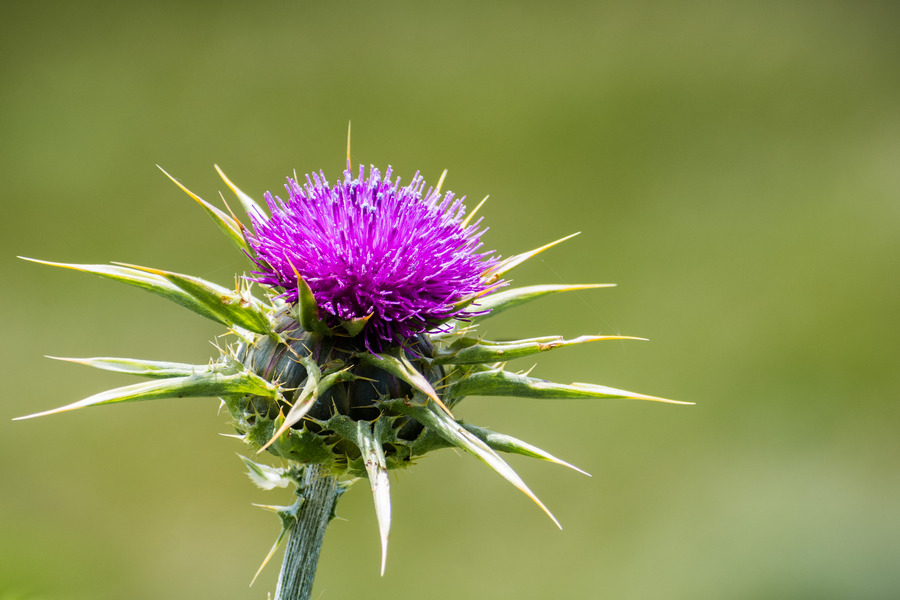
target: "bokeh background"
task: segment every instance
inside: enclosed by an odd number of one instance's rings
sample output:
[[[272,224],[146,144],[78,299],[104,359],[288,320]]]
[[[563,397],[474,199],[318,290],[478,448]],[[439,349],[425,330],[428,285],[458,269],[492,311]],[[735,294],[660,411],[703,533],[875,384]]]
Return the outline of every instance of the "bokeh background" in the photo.
[[[542,355],[536,374],[561,381],[589,381],[698,403],[693,408],[625,401],[593,402],[471,398],[458,415],[529,440],[592,472],[592,480],[549,464],[510,460],[566,526],[561,533],[524,497],[472,457],[443,450],[393,479],[394,519],[387,575],[378,577],[379,545],[369,491],[361,484],[344,497],[327,536],[316,585],[316,598],[480,598],[751,599],[896,598],[900,593],[900,405],[898,399],[900,334],[900,13],[896,2],[517,2],[389,3],[259,0],[251,2],[31,2],[5,6],[0,34],[0,180],[2,184],[2,402],[0,410],[0,599],[263,599],[273,589],[278,566],[270,566],[253,589],[247,585],[278,531],[276,519],[249,504],[288,502],[289,492],[259,492],[246,478],[216,399],[172,400],[91,410],[13,424],[10,418],[70,402],[132,379],[41,358],[43,354],[207,361],[219,327],[151,295],[97,278],[18,261],[16,255],[71,262],[125,261],[198,275],[228,285],[247,265],[197,206],[155,169],[157,162],[209,201],[225,188],[212,169],[215,162],[253,196],[280,190],[286,175],[321,169],[333,180],[343,167],[347,122],[353,120],[353,161],[435,179],[448,168],[447,188],[476,201],[487,194],[488,244],[508,256],[579,230],[583,234],[514,273],[516,284],[614,282],[620,286],[541,301],[491,323],[492,337],[601,332],[647,336],[651,342],[612,342]]]

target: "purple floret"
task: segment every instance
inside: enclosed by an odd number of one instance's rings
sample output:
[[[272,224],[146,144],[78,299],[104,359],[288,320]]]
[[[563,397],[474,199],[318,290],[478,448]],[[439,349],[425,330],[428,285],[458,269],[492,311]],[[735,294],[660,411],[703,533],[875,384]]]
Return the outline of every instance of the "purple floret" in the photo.
[[[346,169],[344,179],[331,188],[322,173],[308,176],[304,186],[289,178],[286,186],[288,201],[265,194],[271,218],[251,215],[255,232],[248,237],[259,269],[251,278],[263,285],[283,288],[282,298],[294,304],[298,298],[296,270],[312,290],[328,324],[371,316],[362,332],[366,346],[377,352],[391,345],[401,345],[415,335],[432,329],[460,312],[453,304],[497,287],[483,283],[482,274],[498,262],[491,252],[480,253],[480,221],[462,227],[465,213],[464,198],[456,199],[450,191],[442,196],[430,188],[423,195],[424,181],[417,172],[410,184],[401,188],[398,180],[392,183],[390,166],[382,179],[380,172],[372,166],[367,180],[362,166],[356,178]]]

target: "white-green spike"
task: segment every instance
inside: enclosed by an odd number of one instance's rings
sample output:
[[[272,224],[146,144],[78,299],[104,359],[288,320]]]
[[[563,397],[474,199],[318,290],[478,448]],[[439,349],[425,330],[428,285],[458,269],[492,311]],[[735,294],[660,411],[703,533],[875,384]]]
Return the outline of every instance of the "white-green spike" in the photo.
[[[248,476],[260,489],[267,490],[271,490],[275,488],[284,488],[294,481],[289,475],[289,469],[277,468],[255,462],[244,456],[238,455],[248,469]]]
[[[283,422],[274,433],[269,441],[259,449],[257,453],[261,453],[277,440],[283,433],[305,416],[315,403],[318,397],[318,386],[321,376],[321,369],[308,357],[301,357],[298,361],[306,368],[306,379],[303,387],[294,397],[293,403]]]
[[[244,252],[250,253],[251,251],[243,232],[243,227],[241,223],[232,216],[226,214],[222,211],[204,200],[189,190],[161,167],[157,165],[160,170],[174,183],[183,191],[198,203],[213,219],[219,228],[238,248]]]
[[[377,355],[367,352],[362,352],[357,355],[362,361],[385,371],[404,381],[433,401],[447,414],[452,417],[450,410],[440,398],[426,377],[413,366],[405,354],[399,352],[385,353]]]
[[[294,266],[288,261],[293,271],[297,281],[298,297],[297,303],[291,309],[291,313],[294,318],[305,330],[317,333],[321,335],[329,335],[330,331],[327,325],[320,319],[318,303],[311,289],[307,283],[302,277]]]
[[[256,580],[284,540],[298,519],[298,513],[304,498],[298,498],[294,505],[288,506],[276,506],[268,505],[254,504],[252,505],[274,513],[279,517],[282,527],[280,532],[274,543],[254,575],[249,585],[252,587]]]
[[[492,449],[483,441],[467,430],[445,413],[435,410],[424,404],[410,404],[396,403],[397,409],[408,414],[426,426],[432,428],[435,432],[453,445],[473,455],[486,464],[525,494],[541,508],[560,529],[562,528],[558,520],[530,489],[513,469]]]
[[[372,430],[372,426],[367,421],[357,421],[357,444],[361,452],[373,496],[375,510],[379,528],[382,554],[380,575],[384,576],[386,564],[389,534],[391,522],[391,506],[389,482],[386,460],[381,443],[377,440]]]
[[[341,325],[350,337],[355,337],[361,332],[373,315],[371,312],[370,314],[356,319],[344,320],[340,320]]]
[[[496,432],[466,423],[462,426],[475,435],[493,449],[508,453],[518,454],[551,462],[571,469],[587,476],[592,477],[589,473],[533,445],[508,435]]]
[[[434,189],[434,194],[440,194],[444,181],[448,173],[447,169],[444,169]]]
[[[302,389],[296,394],[291,408],[281,424],[271,438],[257,453],[264,451],[272,444],[285,432],[305,417],[325,391],[337,383],[354,379],[354,375],[346,368],[338,370],[323,377],[321,371],[316,363],[308,357],[300,357],[295,359],[306,368],[307,377]]]
[[[536,354],[558,348],[597,341],[616,340],[638,340],[645,341],[647,339],[629,336],[582,336],[567,341],[561,336],[545,336],[545,337],[508,341],[491,341],[468,337],[460,338],[446,348],[437,349],[434,354],[433,359],[436,364],[480,364],[499,361],[504,361]]]
[[[46,358],[80,364],[104,370],[123,373],[152,378],[162,378],[181,377],[201,374],[215,369],[207,365],[198,365],[161,361],[152,361],[128,358],[103,357],[83,358],[72,358],[48,356]]]
[[[515,373],[495,368],[472,373],[452,385],[449,393],[456,395],[514,396],[553,399],[628,399],[652,401],[675,404],[692,404],[694,403],[671,400],[598,385],[578,383],[562,384],[531,377],[524,374]]]
[[[218,165],[214,165],[217,172],[222,179],[240,201],[245,212],[249,215],[256,215],[259,219],[264,220],[267,218],[260,205],[251,197],[242,191],[229,179]]]
[[[269,310],[245,289],[231,290],[199,278],[162,270],[123,263],[113,263],[121,266],[159,276],[170,282],[207,307],[230,326],[236,325],[253,332],[268,335],[274,335],[268,315]]]
[[[485,196],[479,203],[466,217],[461,224],[461,228],[466,228],[470,223],[474,217],[481,207],[485,204],[489,197],[490,196]]]
[[[277,538],[255,573],[250,582],[249,586],[252,587],[259,576],[270,561],[284,540],[290,529],[283,527]],[[269,508],[262,505],[257,505],[253,505],[263,508]]]
[[[92,406],[166,398],[236,396],[251,394],[275,399],[281,396],[277,386],[250,372],[243,372],[227,375],[212,371],[207,373],[183,377],[166,378],[117,388],[96,394],[77,402],[57,408],[17,418],[13,420],[22,420],[64,412]]]
[[[89,273],[135,286],[163,297],[189,309],[203,316],[228,327],[238,326],[259,333],[269,333],[270,323],[262,304],[244,292],[235,292],[201,279],[160,270],[130,265],[76,264],[60,263],[20,257],[31,262]]]
[[[499,314],[504,311],[544,296],[560,292],[603,288],[616,286],[616,284],[574,284],[570,285],[537,285],[510,289],[495,292],[478,300],[472,305],[475,312],[489,311],[484,314],[478,314],[466,318],[473,323]]]
[[[533,250],[507,258],[484,273],[482,277],[486,283],[492,283],[498,281],[502,275],[531,258],[541,253],[546,250],[572,238],[580,234],[580,232],[576,232]]]

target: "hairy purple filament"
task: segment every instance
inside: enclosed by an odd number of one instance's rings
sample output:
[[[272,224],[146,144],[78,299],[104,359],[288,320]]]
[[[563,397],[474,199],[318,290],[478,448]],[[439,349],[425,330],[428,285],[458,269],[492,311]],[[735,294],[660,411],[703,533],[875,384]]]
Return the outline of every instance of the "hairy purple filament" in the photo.
[[[450,191],[443,196],[430,188],[423,196],[425,182],[417,173],[405,188],[392,181],[390,166],[382,179],[380,172],[372,166],[367,180],[362,165],[355,179],[347,168],[344,179],[331,188],[322,173],[307,176],[304,186],[289,178],[286,186],[288,201],[265,194],[271,218],[251,215],[255,232],[248,238],[260,271],[254,271],[252,279],[260,284],[283,288],[282,298],[291,303],[298,301],[296,270],[312,290],[327,321],[369,318],[361,334],[367,347],[377,351],[391,345],[401,345],[417,334],[433,329],[462,310],[456,303],[490,291],[481,274],[499,261],[490,252],[478,253],[485,229],[479,230],[480,220],[463,228],[465,211],[464,198],[456,199]]]

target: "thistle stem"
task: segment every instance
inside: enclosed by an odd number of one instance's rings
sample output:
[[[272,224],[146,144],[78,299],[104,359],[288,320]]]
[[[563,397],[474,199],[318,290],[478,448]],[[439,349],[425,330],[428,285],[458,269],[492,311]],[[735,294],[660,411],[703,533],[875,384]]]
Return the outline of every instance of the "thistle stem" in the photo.
[[[302,486],[298,491],[303,501],[298,512],[296,524],[290,530],[281,571],[275,593],[275,600],[309,600],[326,528],[332,516],[338,493],[337,481],[327,470],[316,466],[308,466],[304,473]]]

